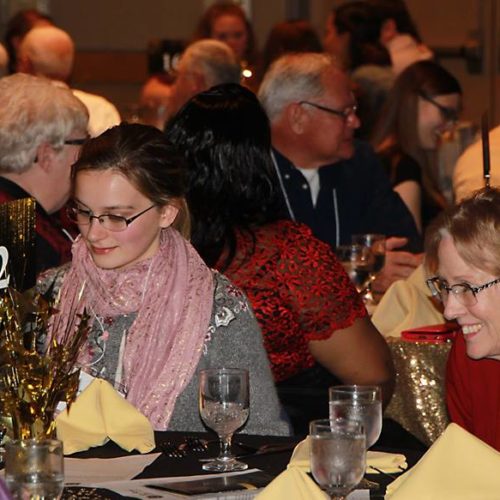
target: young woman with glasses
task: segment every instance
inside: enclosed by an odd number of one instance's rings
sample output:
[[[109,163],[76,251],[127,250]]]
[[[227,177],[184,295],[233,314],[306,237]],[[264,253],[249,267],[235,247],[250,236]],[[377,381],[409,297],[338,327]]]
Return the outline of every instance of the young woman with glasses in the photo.
[[[438,178],[437,153],[444,133],[451,130],[457,120],[461,104],[461,88],[459,82],[443,67],[432,61],[422,61],[413,64],[404,70],[397,79],[380,114],[380,118],[374,130],[372,141],[390,177],[394,190],[399,193],[411,212],[419,229],[423,231],[427,224],[448,204],[439,187]]]
[[[463,332],[457,336],[451,351],[447,368],[446,393],[448,410],[452,420],[493,447],[500,451],[500,239],[499,235],[500,219],[500,191],[496,189],[484,189],[443,214],[433,225],[427,242],[428,258],[437,263],[437,275],[428,280],[428,285],[435,296],[441,299],[444,307],[444,315],[449,320],[456,320]]]
[[[281,412],[258,326],[250,307],[242,292],[221,275],[207,267],[187,240],[189,216],[184,199],[186,184],[184,159],[158,129],[142,125],[123,123],[84,144],[79,158],[72,168],[72,203],[68,213],[78,226],[81,235],[73,245],[72,265],[50,271],[39,280],[42,291],[50,286],[59,294],[59,308],[62,321],[68,318],[78,295],[83,289],[83,304],[92,319],[92,329],[80,360],[83,370],[106,379],[125,392],[128,400],[148,417],[156,430],[205,430],[198,415],[197,372],[203,368],[229,366],[250,369],[251,415],[243,431],[260,434],[288,434],[289,427]]]

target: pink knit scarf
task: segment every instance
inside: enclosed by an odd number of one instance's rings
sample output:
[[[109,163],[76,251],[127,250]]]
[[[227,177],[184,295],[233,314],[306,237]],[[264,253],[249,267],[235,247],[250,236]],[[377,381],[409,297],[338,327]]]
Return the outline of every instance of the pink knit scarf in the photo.
[[[162,230],[160,250],[156,255],[122,270],[104,270],[95,265],[84,241],[79,237],[73,246],[73,261],[61,287],[60,298],[61,319],[64,324],[69,316],[76,296],[84,283],[83,306],[97,315],[108,318],[130,313],[138,313],[127,335],[123,359],[123,383],[127,390],[127,399],[147,416],[155,429],[167,429],[178,395],[182,392],[191,379],[197,366],[208,330],[213,305],[214,285],[212,272],[208,269],[194,249],[175,229]]]

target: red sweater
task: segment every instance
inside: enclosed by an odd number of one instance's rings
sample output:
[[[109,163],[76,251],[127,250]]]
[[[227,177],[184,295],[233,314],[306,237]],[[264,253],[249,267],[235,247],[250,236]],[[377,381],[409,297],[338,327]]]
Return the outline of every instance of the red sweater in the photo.
[[[458,424],[500,452],[500,361],[489,359],[474,360],[467,356],[465,342],[462,333],[455,340],[448,360],[446,385],[448,410],[452,421]]]

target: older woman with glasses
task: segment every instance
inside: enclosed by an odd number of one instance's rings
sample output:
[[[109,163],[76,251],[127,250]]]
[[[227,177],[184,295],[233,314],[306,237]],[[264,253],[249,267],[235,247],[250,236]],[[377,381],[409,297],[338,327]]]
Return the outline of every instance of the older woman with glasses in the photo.
[[[411,212],[420,231],[424,229],[432,219],[446,207],[447,202],[439,187],[438,178],[437,153],[443,134],[451,129],[458,116],[461,103],[461,87],[456,78],[441,66],[431,61],[421,61],[406,68],[397,78],[380,114],[380,118],[373,132],[372,142],[389,175],[393,188],[401,197]]]
[[[449,320],[456,320],[463,330],[455,340],[448,360],[446,391],[448,408],[451,419],[493,447],[500,451],[500,251],[500,190],[486,188],[443,214],[433,226],[428,246],[429,258],[437,260],[438,266],[438,275],[428,280],[428,284],[434,295],[440,298],[444,306],[444,315]]]
[[[249,369],[250,375],[250,402],[252,410],[244,431],[259,434],[289,434],[289,427],[281,411],[258,325],[244,295],[224,277],[208,268],[182,234],[187,235],[189,217],[184,199],[187,183],[183,158],[159,130],[139,124],[121,124],[90,140],[83,147],[79,158],[72,168],[72,204],[68,214],[78,225],[81,235],[73,245],[72,265],[49,271],[39,282],[42,290],[50,287],[60,298],[59,308],[62,322],[69,317],[77,296],[83,290],[83,305],[91,316],[92,330],[79,360],[83,370],[109,381],[124,392],[128,400],[148,417],[156,430],[205,430],[198,415],[198,391],[197,372],[204,368],[230,366]]]

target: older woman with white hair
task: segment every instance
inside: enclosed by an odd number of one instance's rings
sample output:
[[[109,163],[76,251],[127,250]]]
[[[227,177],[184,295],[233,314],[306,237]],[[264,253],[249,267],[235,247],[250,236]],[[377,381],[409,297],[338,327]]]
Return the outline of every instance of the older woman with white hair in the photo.
[[[58,219],[54,214],[63,207],[69,197],[70,185],[70,166],[76,160],[80,146],[87,138],[88,113],[84,105],[67,89],[56,86],[48,80],[23,74],[16,74],[0,79],[0,203],[30,197],[36,199],[36,272],[61,264],[69,260],[71,242],[65,234]]]
[[[429,288],[443,301],[445,317],[449,320],[456,320],[463,331],[457,336],[451,351],[448,363],[446,389],[448,409],[451,419],[493,447],[500,451],[500,238],[500,189],[484,189],[446,212],[437,220],[432,233],[428,252],[431,259],[437,259],[438,271],[436,276],[428,280]]]

